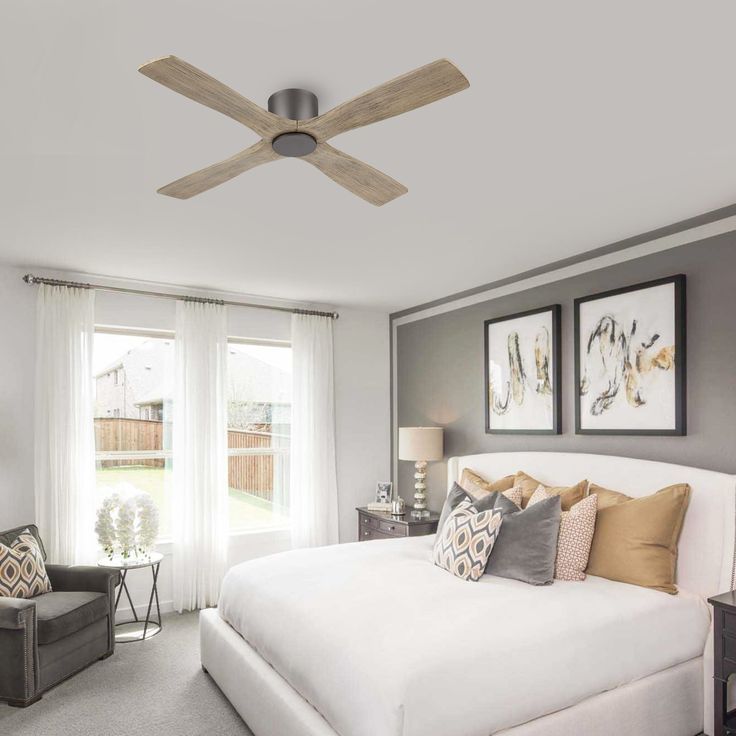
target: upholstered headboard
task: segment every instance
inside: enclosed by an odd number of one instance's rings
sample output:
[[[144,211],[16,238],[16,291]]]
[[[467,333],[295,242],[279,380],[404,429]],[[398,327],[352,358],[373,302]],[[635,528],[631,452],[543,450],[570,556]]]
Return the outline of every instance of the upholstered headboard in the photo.
[[[736,476],[692,467],[622,457],[588,454],[545,452],[501,452],[450,458],[448,465],[448,490],[459,477],[464,467],[469,467],[492,480],[522,470],[546,484],[571,485],[583,479],[587,479],[605,487],[636,497],[650,494],[670,484],[686,482],[691,486],[691,497],[679,543],[677,581],[679,588],[706,597],[733,589],[736,516]]]

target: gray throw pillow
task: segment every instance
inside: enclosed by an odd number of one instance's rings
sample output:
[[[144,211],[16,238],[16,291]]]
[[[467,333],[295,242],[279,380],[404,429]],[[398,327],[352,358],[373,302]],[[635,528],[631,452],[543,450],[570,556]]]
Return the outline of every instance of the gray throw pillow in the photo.
[[[459,484],[455,482],[452,487],[445,500],[438,523],[437,534],[439,535],[447,519],[454,509],[458,506],[460,502],[470,497],[466,492]]]
[[[464,500],[469,500],[478,512],[482,512],[494,508],[498,508],[505,514],[507,507],[496,500],[501,494],[497,492],[486,494],[481,498],[475,498],[458,484],[456,481],[445,500],[438,523],[437,534],[440,534],[443,527],[447,519],[454,509]],[[511,506],[514,510],[518,510],[518,506],[505,497],[502,497],[505,502]]]
[[[500,511],[504,517],[510,513],[516,513],[520,511],[520,507],[502,493],[496,492],[492,494],[493,508]]]
[[[485,571],[485,573],[518,580],[534,585],[545,585],[553,582],[561,513],[560,500],[559,496],[553,496],[523,510],[509,511],[504,514],[499,536],[494,546]],[[497,497],[498,508],[503,512],[506,505]]]

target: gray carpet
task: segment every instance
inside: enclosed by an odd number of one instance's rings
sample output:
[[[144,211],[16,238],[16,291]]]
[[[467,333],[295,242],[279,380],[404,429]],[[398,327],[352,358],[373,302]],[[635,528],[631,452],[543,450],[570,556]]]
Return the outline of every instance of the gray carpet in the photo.
[[[12,736],[52,736],[71,734],[78,736],[206,736],[253,736],[211,679],[200,669],[197,613],[164,616],[162,632],[148,641],[117,645],[114,656],[97,663],[46,693],[41,701],[25,709],[17,709],[0,702],[0,733]]]

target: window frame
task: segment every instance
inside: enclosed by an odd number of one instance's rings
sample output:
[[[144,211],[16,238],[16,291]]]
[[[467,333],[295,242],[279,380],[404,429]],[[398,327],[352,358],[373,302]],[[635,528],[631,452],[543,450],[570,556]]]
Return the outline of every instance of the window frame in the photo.
[[[170,330],[147,328],[141,328],[95,323],[94,328],[94,333],[175,340],[176,335],[174,330]],[[146,451],[139,451],[134,453],[105,453],[98,454],[95,449],[95,468],[98,460],[109,459],[173,459],[173,450],[150,451],[151,457],[145,458]],[[260,527],[249,529],[230,529],[228,519],[228,536],[234,538],[253,535],[272,534],[282,534],[291,530],[291,523]],[[253,338],[238,336],[227,336],[227,344],[254,345],[258,346],[292,348],[291,340],[261,338]],[[291,447],[287,448],[227,448],[227,457],[242,455],[290,455]],[[157,549],[168,548],[172,543],[171,536],[160,536],[156,543]],[[133,457],[125,457],[129,454]]]
[[[236,456],[255,456],[259,455],[272,456],[282,455],[291,456],[291,441],[288,448],[227,448],[227,457]],[[253,345],[271,347],[293,348],[290,340],[259,338],[251,338],[235,336],[228,336],[227,344]],[[228,528],[228,532],[231,537],[272,532],[279,534],[291,530],[291,521],[290,523],[259,527],[251,529],[232,529]]]
[[[171,340],[175,339],[175,331],[167,330],[157,330],[145,328],[132,328],[94,323],[94,334],[102,334]],[[154,459],[173,460],[173,450],[129,451],[106,451],[98,452],[95,446],[94,460],[96,474],[98,462],[106,460],[137,460]],[[167,535],[160,534],[155,543],[157,550],[166,545],[171,545],[172,541],[171,533]],[[115,408],[112,418],[120,418],[120,410]],[[119,367],[110,372],[117,374]],[[123,385],[115,381],[115,386]]]

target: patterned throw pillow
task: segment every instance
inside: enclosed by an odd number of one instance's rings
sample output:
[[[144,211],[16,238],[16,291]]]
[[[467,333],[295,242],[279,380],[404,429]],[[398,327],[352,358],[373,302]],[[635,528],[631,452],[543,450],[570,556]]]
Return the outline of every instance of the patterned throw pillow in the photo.
[[[51,592],[52,588],[46,571],[42,553],[33,535],[26,528],[12,543],[9,547],[0,542],[0,596],[22,598],[30,598],[47,592]]]
[[[561,500],[561,505],[562,511],[569,511],[574,504],[585,498],[588,494],[588,480],[583,480],[570,487],[560,486],[552,486],[544,484],[522,471],[516,471],[514,487],[520,487],[522,491],[522,508],[526,508],[531,497],[538,487],[541,485],[552,495],[559,495]]]
[[[495,500],[500,492],[482,492],[478,495],[457,483],[454,483],[444,502],[437,528],[437,534],[439,535],[451,513],[461,502],[465,501],[473,504],[477,511],[483,511],[491,509],[496,505]],[[512,488],[500,494],[506,497],[519,508],[521,508],[521,490]]]
[[[501,495],[503,495],[514,503],[517,507],[522,508],[522,497],[523,495],[521,487],[515,486],[510,489],[506,491]]]
[[[436,536],[434,547],[434,564],[465,580],[478,581],[483,574],[502,522],[502,514],[492,509],[478,512],[469,501],[462,501],[448,517],[440,534]]]
[[[561,517],[554,577],[561,580],[574,581],[581,581],[586,579],[585,570],[587,566],[595,528],[598,498],[594,495],[585,498],[573,505],[569,511],[562,512]],[[528,507],[552,496],[546,488],[540,484],[529,501]]]

